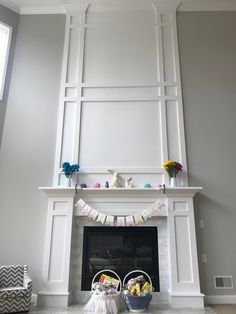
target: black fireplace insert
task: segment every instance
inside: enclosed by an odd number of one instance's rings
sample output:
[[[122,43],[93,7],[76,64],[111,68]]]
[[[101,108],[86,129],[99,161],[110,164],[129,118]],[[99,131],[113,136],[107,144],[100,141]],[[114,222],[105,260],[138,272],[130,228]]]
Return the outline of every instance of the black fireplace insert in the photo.
[[[157,227],[84,227],[83,251],[82,272],[82,282],[81,289],[87,291],[91,289],[91,283],[94,276],[97,272],[105,269],[109,269],[114,271],[123,279],[127,273],[133,270],[142,270],[148,273],[151,278],[156,291],[160,291],[159,286],[158,248],[158,232]]]

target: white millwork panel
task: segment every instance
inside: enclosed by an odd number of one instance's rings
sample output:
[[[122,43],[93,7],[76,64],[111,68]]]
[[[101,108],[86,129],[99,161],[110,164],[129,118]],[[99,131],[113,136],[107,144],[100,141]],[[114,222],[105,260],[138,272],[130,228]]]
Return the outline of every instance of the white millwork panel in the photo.
[[[38,295],[38,305],[43,306],[53,306],[57,305],[64,306],[68,306],[69,290],[69,273],[70,259],[71,237],[73,209],[75,191],[71,190],[54,194],[50,189],[41,189],[48,194],[48,210],[45,240],[44,259],[42,281],[42,285]]]
[[[168,210],[169,244],[170,270],[171,274],[170,287],[170,294],[171,304],[176,307],[182,307],[184,302],[188,306],[200,307],[204,307],[203,296],[200,291],[199,275],[197,253],[195,227],[193,201],[193,197],[184,197],[176,195],[175,197],[168,197]]]
[[[169,178],[164,172],[162,165],[167,159],[173,159],[182,163],[185,170],[178,177],[178,185],[187,187],[187,172],[182,104],[176,24],[176,8],[180,2],[176,1],[170,6],[170,2],[137,0],[128,2],[110,3],[103,2],[67,7],[67,17],[61,90],[56,157],[54,180],[54,185],[64,185],[64,175],[60,174],[61,164],[65,161],[80,164],[81,168],[79,180],[91,187],[97,180],[104,185],[105,181],[110,179],[107,170],[111,168],[120,172],[124,179],[132,176],[137,187],[142,187],[144,183],[169,185]]]
[[[170,266],[170,282],[169,293],[172,307],[203,307],[203,296],[200,292],[194,217],[193,208],[193,196],[202,189],[188,187],[185,140],[181,88],[176,21],[176,10],[181,1],[175,0],[150,0],[106,1],[85,2],[64,5],[67,16],[61,84],[54,176],[54,187],[41,189],[49,196],[49,202],[42,289],[39,294],[39,305],[68,305],[69,270],[74,193],[74,188],[63,188],[65,177],[60,171],[62,162],[80,163],[79,183],[85,183],[91,188],[97,181],[104,187],[105,181],[112,181],[107,169],[112,169],[120,173],[123,187],[126,179],[133,177],[134,189],[91,189],[80,190],[78,197],[82,197],[91,205],[107,214],[120,215],[134,214],[161,197],[161,192],[156,189],[142,189],[145,183],[166,185],[166,200],[169,206],[161,215],[167,218]],[[178,188],[169,188],[169,178],[163,168],[163,163],[169,159],[173,159],[183,164],[183,172],[178,174]],[[76,220],[84,218],[75,210]]]

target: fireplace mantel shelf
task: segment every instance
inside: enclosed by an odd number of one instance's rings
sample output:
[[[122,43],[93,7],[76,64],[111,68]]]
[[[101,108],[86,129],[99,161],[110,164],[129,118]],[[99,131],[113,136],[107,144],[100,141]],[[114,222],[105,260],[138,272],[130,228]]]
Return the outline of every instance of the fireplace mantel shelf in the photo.
[[[120,195],[132,195],[132,196],[140,194],[144,195],[154,195],[158,196],[160,195],[164,195],[164,188],[85,188],[81,188],[77,187],[77,195],[88,195],[92,194],[97,196],[101,194],[104,196],[104,194],[108,195],[108,196],[113,194]],[[203,189],[202,187],[174,187],[176,188],[169,187],[165,187],[165,195],[168,197],[175,196],[179,196],[192,197]],[[75,187],[70,187],[56,186],[54,187],[39,187],[39,191],[40,190],[50,196],[61,195],[75,195]]]

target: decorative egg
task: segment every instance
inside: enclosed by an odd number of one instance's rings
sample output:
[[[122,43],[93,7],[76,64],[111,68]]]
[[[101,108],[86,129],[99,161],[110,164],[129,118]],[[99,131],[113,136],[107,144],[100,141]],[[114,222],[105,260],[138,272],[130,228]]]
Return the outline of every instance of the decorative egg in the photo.
[[[149,183],[145,183],[147,184],[144,184],[144,188],[151,188],[151,185]]]
[[[85,183],[81,183],[80,186],[82,188],[87,188],[87,185]]]
[[[98,283],[95,284],[95,289],[101,289],[101,285]]]
[[[100,188],[101,186],[99,182],[98,182],[94,184],[94,188]]]

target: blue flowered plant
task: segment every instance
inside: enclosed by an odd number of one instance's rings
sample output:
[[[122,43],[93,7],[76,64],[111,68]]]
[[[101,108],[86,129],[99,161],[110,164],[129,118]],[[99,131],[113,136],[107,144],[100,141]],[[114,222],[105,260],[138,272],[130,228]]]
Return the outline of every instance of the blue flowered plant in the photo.
[[[62,165],[62,167],[61,171],[64,172],[65,176],[69,178],[69,177],[73,177],[71,176],[75,173],[73,172],[78,172],[80,168],[79,164],[72,164],[72,166],[69,162],[65,162]]]

